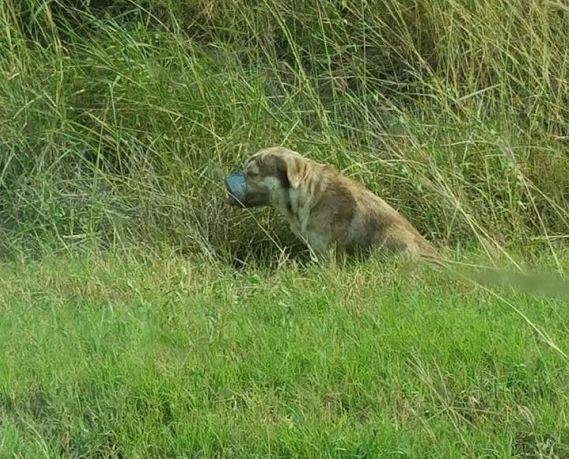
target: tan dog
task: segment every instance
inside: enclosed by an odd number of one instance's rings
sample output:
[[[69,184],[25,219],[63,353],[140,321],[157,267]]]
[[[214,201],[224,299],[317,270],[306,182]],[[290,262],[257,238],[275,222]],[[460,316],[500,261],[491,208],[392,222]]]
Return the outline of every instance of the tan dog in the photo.
[[[376,247],[409,256],[413,259],[426,258],[436,261],[438,254],[409,221],[383,200],[357,182],[343,175],[334,168],[303,157],[298,153],[282,147],[274,147],[261,150],[252,156],[246,163],[244,171],[227,177],[226,185],[230,195],[228,203],[246,207],[273,206],[285,217],[294,233],[306,243],[313,253],[320,257],[326,257],[335,251],[347,254],[365,254]]]

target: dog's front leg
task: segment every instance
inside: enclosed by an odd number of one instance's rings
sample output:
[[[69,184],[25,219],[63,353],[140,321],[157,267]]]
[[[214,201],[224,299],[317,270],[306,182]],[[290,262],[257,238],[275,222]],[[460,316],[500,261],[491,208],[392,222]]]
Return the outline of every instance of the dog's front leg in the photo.
[[[336,260],[336,249],[335,244],[332,244],[328,238],[317,232],[308,231],[304,239],[311,253],[311,255],[317,262],[328,264]]]

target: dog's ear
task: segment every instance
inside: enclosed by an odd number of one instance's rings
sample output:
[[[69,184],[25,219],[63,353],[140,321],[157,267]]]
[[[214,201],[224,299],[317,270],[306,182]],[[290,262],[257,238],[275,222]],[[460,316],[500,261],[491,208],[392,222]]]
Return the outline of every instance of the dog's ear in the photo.
[[[280,179],[285,187],[289,187],[295,189],[299,187],[301,182],[301,166],[300,161],[296,158],[292,156],[283,156],[277,158],[277,171]]]

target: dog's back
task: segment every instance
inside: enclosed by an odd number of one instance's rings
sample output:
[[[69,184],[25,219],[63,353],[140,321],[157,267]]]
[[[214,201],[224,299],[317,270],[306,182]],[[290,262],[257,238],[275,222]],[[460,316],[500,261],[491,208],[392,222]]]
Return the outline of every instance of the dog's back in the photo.
[[[343,183],[338,188],[350,197],[345,196],[337,205],[343,206],[348,205],[354,208],[350,212],[346,209],[339,213],[350,216],[350,221],[346,229],[340,236],[337,243],[349,252],[367,252],[375,248],[382,248],[392,252],[404,252],[414,258],[421,257],[436,257],[437,253],[433,246],[429,243],[407,219],[381,198],[374,194],[362,184],[350,178],[340,174],[338,180]]]

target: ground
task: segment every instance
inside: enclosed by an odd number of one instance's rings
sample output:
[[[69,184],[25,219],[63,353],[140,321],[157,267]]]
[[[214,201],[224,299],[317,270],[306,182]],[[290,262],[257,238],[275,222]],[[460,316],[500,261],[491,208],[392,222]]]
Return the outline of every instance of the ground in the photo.
[[[0,456],[5,457],[501,457],[567,457],[569,453],[569,369],[562,352],[569,352],[569,312],[566,299],[540,298],[501,289],[493,291],[451,279],[432,269],[404,276],[395,265],[357,264],[342,269],[311,266],[284,266],[280,270],[252,269],[240,273],[220,265],[178,258],[140,260],[128,256],[53,256],[38,262],[6,263],[0,266]]]

